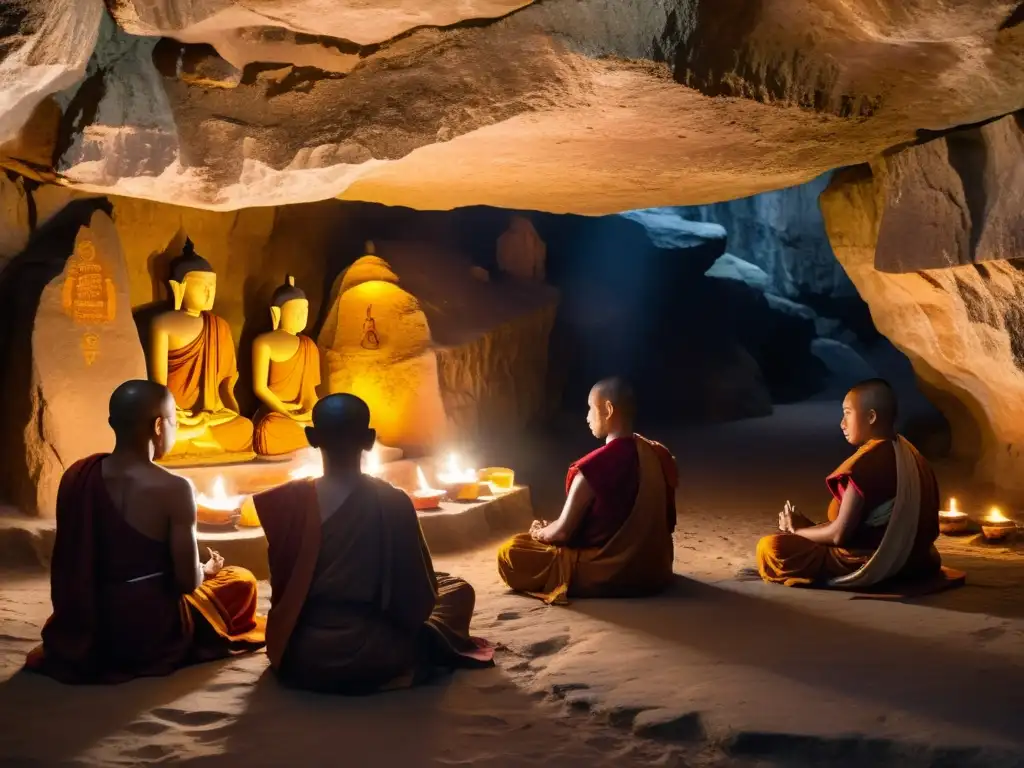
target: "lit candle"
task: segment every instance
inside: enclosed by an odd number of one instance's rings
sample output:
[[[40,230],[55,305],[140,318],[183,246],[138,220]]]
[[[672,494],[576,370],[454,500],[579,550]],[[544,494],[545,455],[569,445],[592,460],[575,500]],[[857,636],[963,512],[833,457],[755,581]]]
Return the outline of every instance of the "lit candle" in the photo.
[[[957,509],[957,502],[955,498],[949,498],[949,510],[941,510],[939,513],[939,524],[940,532],[947,535],[961,533],[965,532],[968,526],[968,519],[967,514]]]
[[[198,522],[203,524],[220,526],[232,524],[240,514],[240,509],[245,499],[245,495],[228,495],[223,477],[219,476],[214,481],[210,494],[202,493],[195,493],[198,515]]]
[[[996,507],[992,507],[982,522],[982,531],[985,538],[992,541],[1000,540],[1005,538],[1016,529],[1016,524],[1002,513],[1000,509]]]
[[[457,455],[453,453],[448,456],[446,471],[438,473],[438,480],[445,488],[450,498],[460,501],[474,501],[480,496],[480,485],[477,470],[461,467]]]
[[[410,495],[416,510],[430,510],[439,508],[441,499],[445,495],[445,491],[437,489],[432,489],[427,482],[424,474],[421,468],[417,464],[417,476],[419,488],[412,492]]]

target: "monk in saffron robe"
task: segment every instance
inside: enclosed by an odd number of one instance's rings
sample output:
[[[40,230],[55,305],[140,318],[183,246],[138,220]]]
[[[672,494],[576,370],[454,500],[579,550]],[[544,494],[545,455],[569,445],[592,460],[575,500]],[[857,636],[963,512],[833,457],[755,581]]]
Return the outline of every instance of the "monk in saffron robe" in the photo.
[[[823,586],[848,589],[865,589],[890,581],[910,582],[936,576],[942,564],[934,545],[939,533],[939,492],[936,478],[927,460],[904,438],[896,433],[897,399],[891,386],[882,379],[871,379],[855,386],[844,399],[841,426],[847,440],[858,449],[825,480],[833,498],[828,511],[828,522],[817,526],[787,503],[779,518],[780,533],[762,538],[757,545],[757,570],[764,581],[792,586]]]
[[[376,432],[369,428],[370,411],[363,400],[348,394],[333,394],[316,403],[306,439],[323,454],[324,477],[295,481],[257,495],[253,500],[268,541],[272,597],[267,629],[268,655],[273,669],[285,685],[322,692],[356,694],[410,686],[435,670],[493,665],[493,647],[468,633],[476,596],[471,586],[459,578],[435,572],[411,501],[405,493],[360,471],[361,453],[373,447]]]
[[[590,391],[587,421],[595,437],[605,440],[605,445],[571,465],[566,480],[567,498],[560,517],[555,522],[535,521],[529,533],[517,535],[504,544],[498,552],[498,574],[511,589],[553,603],[565,603],[569,597],[623,597],[655,594],[669,585],[673,572],[673,532],[676,520],[675,491],[678,481],[675,460],[665,447],[633,433],[634,398],[630,387],[619,379],[601,381]]]
[[[257,584],[252,574],[243,568],[224,567],[223,558],[213,551],[209,562],[200,565],[196,540],[196,507],[190,484],[152,463],[170,448],[175,438],[175,403],[166,387],[147,381],[129,381],[117,388],[110,401],[110,423],[117,435],[115,449],[110,455],[95,455],[73,464],[63,475],[58,493],[56,537],[51,568],[52,614],[42,630],[42,645],[30,653],[25,666],[67,683],[116,683],[142,676],[166,675],[184,665],[258,649],[264,645],[264,620],[256,615]]]

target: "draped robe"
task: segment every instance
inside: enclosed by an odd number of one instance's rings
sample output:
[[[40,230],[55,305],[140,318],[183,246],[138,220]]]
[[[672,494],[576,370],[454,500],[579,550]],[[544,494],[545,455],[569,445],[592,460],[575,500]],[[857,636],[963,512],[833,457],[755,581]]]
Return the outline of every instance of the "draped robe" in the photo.
[[[493,647],[468,633],[476,596],[468,582],[446,574],[436,574],[411,501],[402,491],[365,474],[345,502],[322,523],[314,480],[297,480],[257,495],[253,500],[268,540],[272,595],[267,631],[268,655],[273,668],[283,682],[294,687],[333,693],[364,693],[413,685],[425,671],[438,667],[481,666],[493,664]]]
[[[516,535],[498,550],[498,573],[509,588],[552,603],[565,603],[568,597],[623,597],[653,594],[667,587],[672,577],[673,553],[672,533],[676,520],[674,493],[678,482],[675,460],[664,446],[636,435],[611,441],[571,466],[566,479],[567,493],[577,474],[582,474],[596,495],[567,546],[538,543],[528,533]]]
[[[56,537],[51,568],[51,594],[53,612],[42,630],[42,644],[30,653],[25,666],[67,683],[118,683],[137,677],[165,675],[188,663],[210,660],[260,648],[264,643],[264,618],[256,616],[257,582],[245,568],[228,567],[203,582],[192,594],[182,595],[175,584],[169,545],[142,534],[127,522],[110,499],[100,469],[105,455],[96,455],[73,464],[63,475],[58,491]]]
[[[837,519],[844,494],[854,487],[863,498],[863,516],[849,543],[842,547],[816,543],[796,534],[783,533],[766,536],[757,543],[757,564],[759,573],[765,581],[793,586],[807,586],[835,581],[837,586],[864,567],[879,550],[895,514],[894,503],[898,496],[897,445],[890,440],[872,440],[862,446],[825,479],[832,498],[827,514],[829,522]],[[907,580],[930,577],[940,569],[941,561],[934,545],[939,533],[938,523],[939,493],[936,478],[928,462],[905,439],[900,437],[908,458],[907,471],[916,473],[916,477],[904,479],[915,483],[916,494],[913,523],[915,530],[909,532],[904,552],[899,555],[903,561],[888,578]]]
[[[268,388],[285,404],[301,405],[311,401],[320,382],[320,363],[319,350],[308,336],[298,335],[299,344],[295,354],[286,361],[278,362],[270,360]],[[286,415],[263,408],[257,415],[254,436],[254,450],[261,455],[278,455],[290,453],[308,446],[303,425]]]
[[[238,378],[238,372],[233,339],[229,325],[224,319],[208,312],[202,312],[203,329],[192,342],[180,348],[168,352],[167,386],[174,396],[177,407],[190,413],[214,413],[227,411],[220,394],[226,389],[233,388]],[[233,420],[210,427],[210,431],[223,450],[228,453],[252,451],[253,429],[252,421],[238,414]]]

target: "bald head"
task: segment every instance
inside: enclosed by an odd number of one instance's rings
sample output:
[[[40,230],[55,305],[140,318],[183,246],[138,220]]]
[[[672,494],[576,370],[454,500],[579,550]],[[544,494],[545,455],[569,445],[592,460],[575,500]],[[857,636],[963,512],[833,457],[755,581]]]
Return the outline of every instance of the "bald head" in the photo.
[[[611,435],[632,432],[636,409],[636,402],[632,387],[623,379],[615,377],[601,380],[592,388],[588,401],[588,423],[594,435],[602,439]]]
[[[877,378],[864,381],[851,388],[844,401],[842,426],[844,434],[851,443],[859,445],[869,440],[890,438],[894,435],[898,409],[897,397],[891,385],[884,379]]]
[[[169,398],[173,404],[173,398],[170,392],[165,386],[146,380],[129,380],[118,386],[114,391],[109,402],[109,415],[108,422],[118,437],[128,436],[144,433],[149,429],[153,422],[162,416]]]
[[[365,401],[354,395],[343,393],[330,395],[318,401],[312,412],[313,426],[306,429],[307,438],[311,445],[330,454],[360,456],[362,451],[371,449],[375,440],[375,431],[370,428],[370,411]]]

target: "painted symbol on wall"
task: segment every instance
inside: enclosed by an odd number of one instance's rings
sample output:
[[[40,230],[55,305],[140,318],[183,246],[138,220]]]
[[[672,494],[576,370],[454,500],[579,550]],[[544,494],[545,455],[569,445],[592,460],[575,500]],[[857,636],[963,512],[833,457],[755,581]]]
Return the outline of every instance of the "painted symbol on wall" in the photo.
[[[62,290],[62,309],[76,324],[88,328],[110,324],[116,318],[116,288],[110,268],[98,254],[92,241],[83,238],[76,243],[75,250],[69,260]],[[91,365],[99,354],[99,335],[91,330],[86,330],[80,344],[86,364]]]
[[[365,349],[372,350],[377,350],[380,346],[380,341],[376,330],[375,321],[372,315],[372,305],[368,305],[365,319],[363,325],[363,334],[361,342],[361,346]]]

